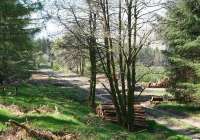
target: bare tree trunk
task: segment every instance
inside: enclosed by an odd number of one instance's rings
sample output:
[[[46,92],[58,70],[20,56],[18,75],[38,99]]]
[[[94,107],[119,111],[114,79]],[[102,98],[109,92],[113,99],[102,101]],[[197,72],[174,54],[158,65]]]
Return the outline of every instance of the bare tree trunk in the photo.
[[[96,61],[97,63],[96,57],[97,51],[96,53],[97,47],[96,49],[97,45],[96,38],[95,36],[96,32],[96,13],[92,10],[91,1],[88,1],[89,9],[89,18],[90,32],[90,36],[88,40],[89,50],[90,62],[91,66],[90,71],[91,72],[90,79],[90,90],[89,101],[89,105],[93,108],[95,108],[96,104],[95,103],[96,87]]]
[[[121,85],[122,89],[121,92],[123,97],[122,101],[123,99],[123,113],[125,117],[127,113],[125,112],[127,112],[126,108],[127,102],[125,82],[125,71],[124,64],[123,53],[122,38],[122,32],[121,34],[122,30],[122,9],[121,0],[119,0],[119,49],[118,47],[119,55],[119,63],[120,73]],[[123,124],[124,126],[127,125],[127,119],[128,118],[124,117],[124,120]]]
[[[134,51],[133,49],[134,53],[131,55],[132,59],[132,82],[131,80],[132,84],[132,89],[133,93],[132,98],[132,102],[134,102],[135,91],[136,79],[136,61],[137,57],[136,59],[137,45],[136,47],[137,41],[137,1],[135,1],[134,6],[134,19],[133,34],[133,47]],[[132,114],[133,113],[134,114],[134,106],[132,110],[133,110]],[[133,123],[134,121],[134,117],[133,118]],[[135,115],[131,115],[133,116]]]
[[[83,76],[85,71],[85,59],[83,55],[83,53],[81,53],[80,60],[80,72],[81,76]],[[82,50],[81,49],[81,51],[82,51]]]
[[[79,67],[80,74],[82,77],[82,56],[80,56],[80,60]],[[81,55],[82,55],[82,54],[81,53]]]
[[[109,11],[108,0],[100,0],[100,6],[102,11],[103,17],[103,25],[104,37],[104,41],[106,52],[105,54],[106,58],[106,63],[104,68],[106,69],[106,74],[109,81],[110,87],[110,91],[109,91],[112,97],[112,100],[115,106],[118,119],[118,122],[121,124],[123,124],[124,121],[122,113],[124,109],[124,106],[121,94],[120,93],[118,81],[116,74],[115,62],[114,60],[113,47],[111,35],[110,28],[110,18]]]
[[[90,80],[90,89],[89,102],[90,106],[94,108],[95,106],[95,101],[96,85],[96,55],[95,57],[96,51],[94,47],[91,47],[89,50],[90,56],[91,70],[90,68],[91,73]]]
[[[110,89],[105,86],[105,87],[112,97],[112,101],[115,107],[119,123],[127,127],[129,131],[133,131],[134,127],[134,106],[133,108],[134,102],[135,86],[137,81],[136,78],[136,62],[137,56],[142,47],[147,44],[147,39],[151,32],[147,33],[141,33],[139,31],[143,26],[144,23],[149,22],[149,20],[143,23],[138,22],[138,19],[144,19],[143,16],[149,14],[144,12],[144,9],[148,7],[147,4],[150,4],[150,1],[147,3],[141,0],[125,0],[123,4],[125,4],[126,16],[125,23],[126,27],[124,34],[124,39],[122,42],[122,31],[124,30],[122,26],[122,2],[123,1],[119,0],[119,7],[118,20],[119,24],[118,29],[119,40],[117,41],[118,45],[115,44],[115,40],[113,40],[112,31],[113,27],[110,21],[112,18],[109,10],[110,6],[107,0],[98,0],[99,7],[101,12],[103,12],[99,14],[101,22],[102,21],[104,37],[104,46],[103,50],[104,54],[102,54],[98,51],[104,71],[108,79],[109,83]],[[118,79],[117,72],[117,66],[119,66],[119,71],[120,79]],[[113,48],[116,46],[118,46],[117,53],[115,53],[116,49]],[[121,92],[119,87],[121,84]],[[144,34],[141,37],[140,34]],[[117,58],[115,54],[118,54]]]
[[[79,64],[76,64],[76,73],[79,74]]]
[[[127,7],[128,21],[128,26],[127,24],[128,31],[128,48],[129,52],[128,54],[127,71],[127,80],[128,96],[128,113],[127,117],[128,121],[128,129],[129,131],[133,131],[134,120],[133,117],[133,107],[134,101],[133,103],[134,90],[134,86],[132,81],[134,80],[132,74],[133,76],[132,69],[133,69],[132,64],[133,59],[132,58],[132,54],[133,50],[132,45],[132,6],[133,0],[129,0],[131,1],[127,2]]]

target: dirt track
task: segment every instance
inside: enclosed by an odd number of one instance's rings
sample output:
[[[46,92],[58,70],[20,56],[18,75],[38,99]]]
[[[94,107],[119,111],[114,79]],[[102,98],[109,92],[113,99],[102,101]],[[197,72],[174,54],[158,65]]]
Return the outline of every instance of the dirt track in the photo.
[[[151,92],[156,89],[146,89],[146,91],[144,91],[142,104],[146,109],[147,114],[148,118],[154,120],[158,123],[164,125],[170,129],[171,129],[180,133],[186,135],[190,137],[194,140],[200,140],[200,118],[196,118],[188,116],[185,116],[181,114],[177,114],[176,112],[172,112],[164,110],[156,109],[152,106],[150,104],[148,101],[151,97],[156,95],[155,92]],[[73,86],[77,86],[87,91],[89,91],[89,78],[81,76],[76,75],[78,74],[71,73],[67,74],[54,72],[50,70],[43,70],[38,73],[33,75],[32,79],[31,80],[36,82],[41,81],[46,82],[51,81],[53,85],[54,84],[60,86],[66,85],[69,84]],[[106,84],[107,82],[104,76],[102,75],[98,75],[97,78],[97,90],[96,97],[103,102],[106,102],[111,100],[110,96],[100,83],[102,83]],[[162,89],[158,89],[159,96],[161,94],[166,90]]]

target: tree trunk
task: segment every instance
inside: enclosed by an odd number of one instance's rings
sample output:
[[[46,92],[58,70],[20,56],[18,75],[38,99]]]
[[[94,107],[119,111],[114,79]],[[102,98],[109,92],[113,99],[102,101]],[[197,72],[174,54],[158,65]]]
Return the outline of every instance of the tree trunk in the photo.
[[[90,32],[90,36],[88,40],[89,49],[90,61],[91,66],[90,71],[91,75],[90,76],[90,90],[89,101],[89,105],[93,108],[95,108],[96,104],[95,103],[96,87],[96,61],[97,63],[96,56],[96,52],[97,54],[96,50],[97,44],[95,35],[96,31],[96,14],[93,10],[92,12],[92,7],[90,1],[88,1],[88,4],[90,9],[89,18]]]
[[[123,97],[122,101],[123,99],[123,112],[124,116],[126,116],[127,112],[126,114],[127,111],[126,108],[127,104],[127,100],[125,86],[125,75],[124,62],[122,48],[123,50],[122,41],[122,34],[121,36],[122,32],[121,34],[122,30],[122,13],[121,0],[119,0],[119,51],[118,49],[119,53],[119,62],[120,72],[121,86],[122,88],[121,92]],[[126,117],[124,117],[124,120],[123,125],[125,126],[127,125],[127,121]]]
[[[90,62],[91,66],[90,71],[91,71],[90,82],[90,89],[89,102],[90,106],[94,108],[95,106],[95,101],[96,85],[96,54],[95,56],[96,52],[94,47],[92,47],[89,49],[90,57]]]
[[[134,126],[133,120],[134,122],[133,117],[133,104],[134,104],[133,100],[134,90],[133,88],[134,86],[132,82],[133,80],[132,73],[133,75],[132,70],[132,60],[133,62],[132,55],[133,50],[132,45],[132,2],[134,1],[130,0],[130,2],[129,2],[127,7],[128,15],[128,26],[127,24],[128,32],[128,47],[129,51],[128,55],[127,70],[127,80],[128,96],[128,104],[127,102],[128,106],[127,118],[128,122],[128,129],[129,131],[133,131],[133,124]]]
[[[80,67],[79,65],[80,69],[80,75],[83,76],[84,75],[85,63],[85,59],[83,55],[82,54],[81,52],[80,61]],[[82,50],[81,49],[81,51],[82,51]]]

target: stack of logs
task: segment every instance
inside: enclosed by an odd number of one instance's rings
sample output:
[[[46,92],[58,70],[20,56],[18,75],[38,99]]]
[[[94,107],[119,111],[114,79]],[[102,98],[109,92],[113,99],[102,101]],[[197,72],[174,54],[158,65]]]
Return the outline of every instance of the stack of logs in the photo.
[[[160,104],[160,103],[165,101],[166,102],[175,102],[178,100],[174,98],[172,98],[170,97],[165,99],[164,97],[158,96],[153,96],[150,101],[151,104]]]
[[[97,115],[104,120],[109,121],[116,123],[117,123],[118,119],[117,121],[116,110],[113,104],[107,103],[103,103],[105,104],[102,104],[98,106],[97,105],[96,111]],[[134,105],[134,125],[140,127],[147,127],[147,125],[145,117],[145,112],[144,108],[140,105],[136,104],[138,105]]]
[[[148,88],[167,88],[169,85],[169,79],[166,78],[166,79],[161,80],[157,82],[152,82],[147,85]]]

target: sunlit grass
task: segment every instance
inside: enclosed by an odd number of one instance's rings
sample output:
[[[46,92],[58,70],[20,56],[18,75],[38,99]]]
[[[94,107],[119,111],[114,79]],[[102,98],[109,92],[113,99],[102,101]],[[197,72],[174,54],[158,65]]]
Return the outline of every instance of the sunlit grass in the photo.
[[[170,102],[168,103],[163,103],[158,106],[157,107],[161,109],[172,110],[177,111],[175,112],[186,113],[187,115],[194,116],[200,116],[200,106],[198,105],[199,106],[195,106],[192,104],[182,104],[174,102]]]
[[[167,139],[172,136],[178,135],[175,132],[171,131],[160,125],[159,125],[152,121],[148,121],[149,127],[143,131],[139,133],[131,133],[127,131],[123,128],[118,125],[103,121],[96,116],[92,111],[92,109],[88,107],[86,103],[87,95],[85,91],[81,89],[72,87],[59,87],[48,85],[36,85],[38,86],[30,85],[22,85],[19,89],[18,95],[13,95],[1,94],[0,99],[0,103],[9,105],[14,104],[20,107],[23,112],[26,112],[22,115],[18,116],[6,109],[0,109],[0,129],[6,129],[5,121],[7,123],[10,119],[20,122],[27,122],[27,124],[34,128],[55,131],[65,131],[78,134],[81,140],[113,140],[117,139],[121,140],[125,139],[130,140],[154,140]],[[50,109],[52,111],[43,113],[33,112],[33,110],[42,107],[40,106],[44,106]]]

